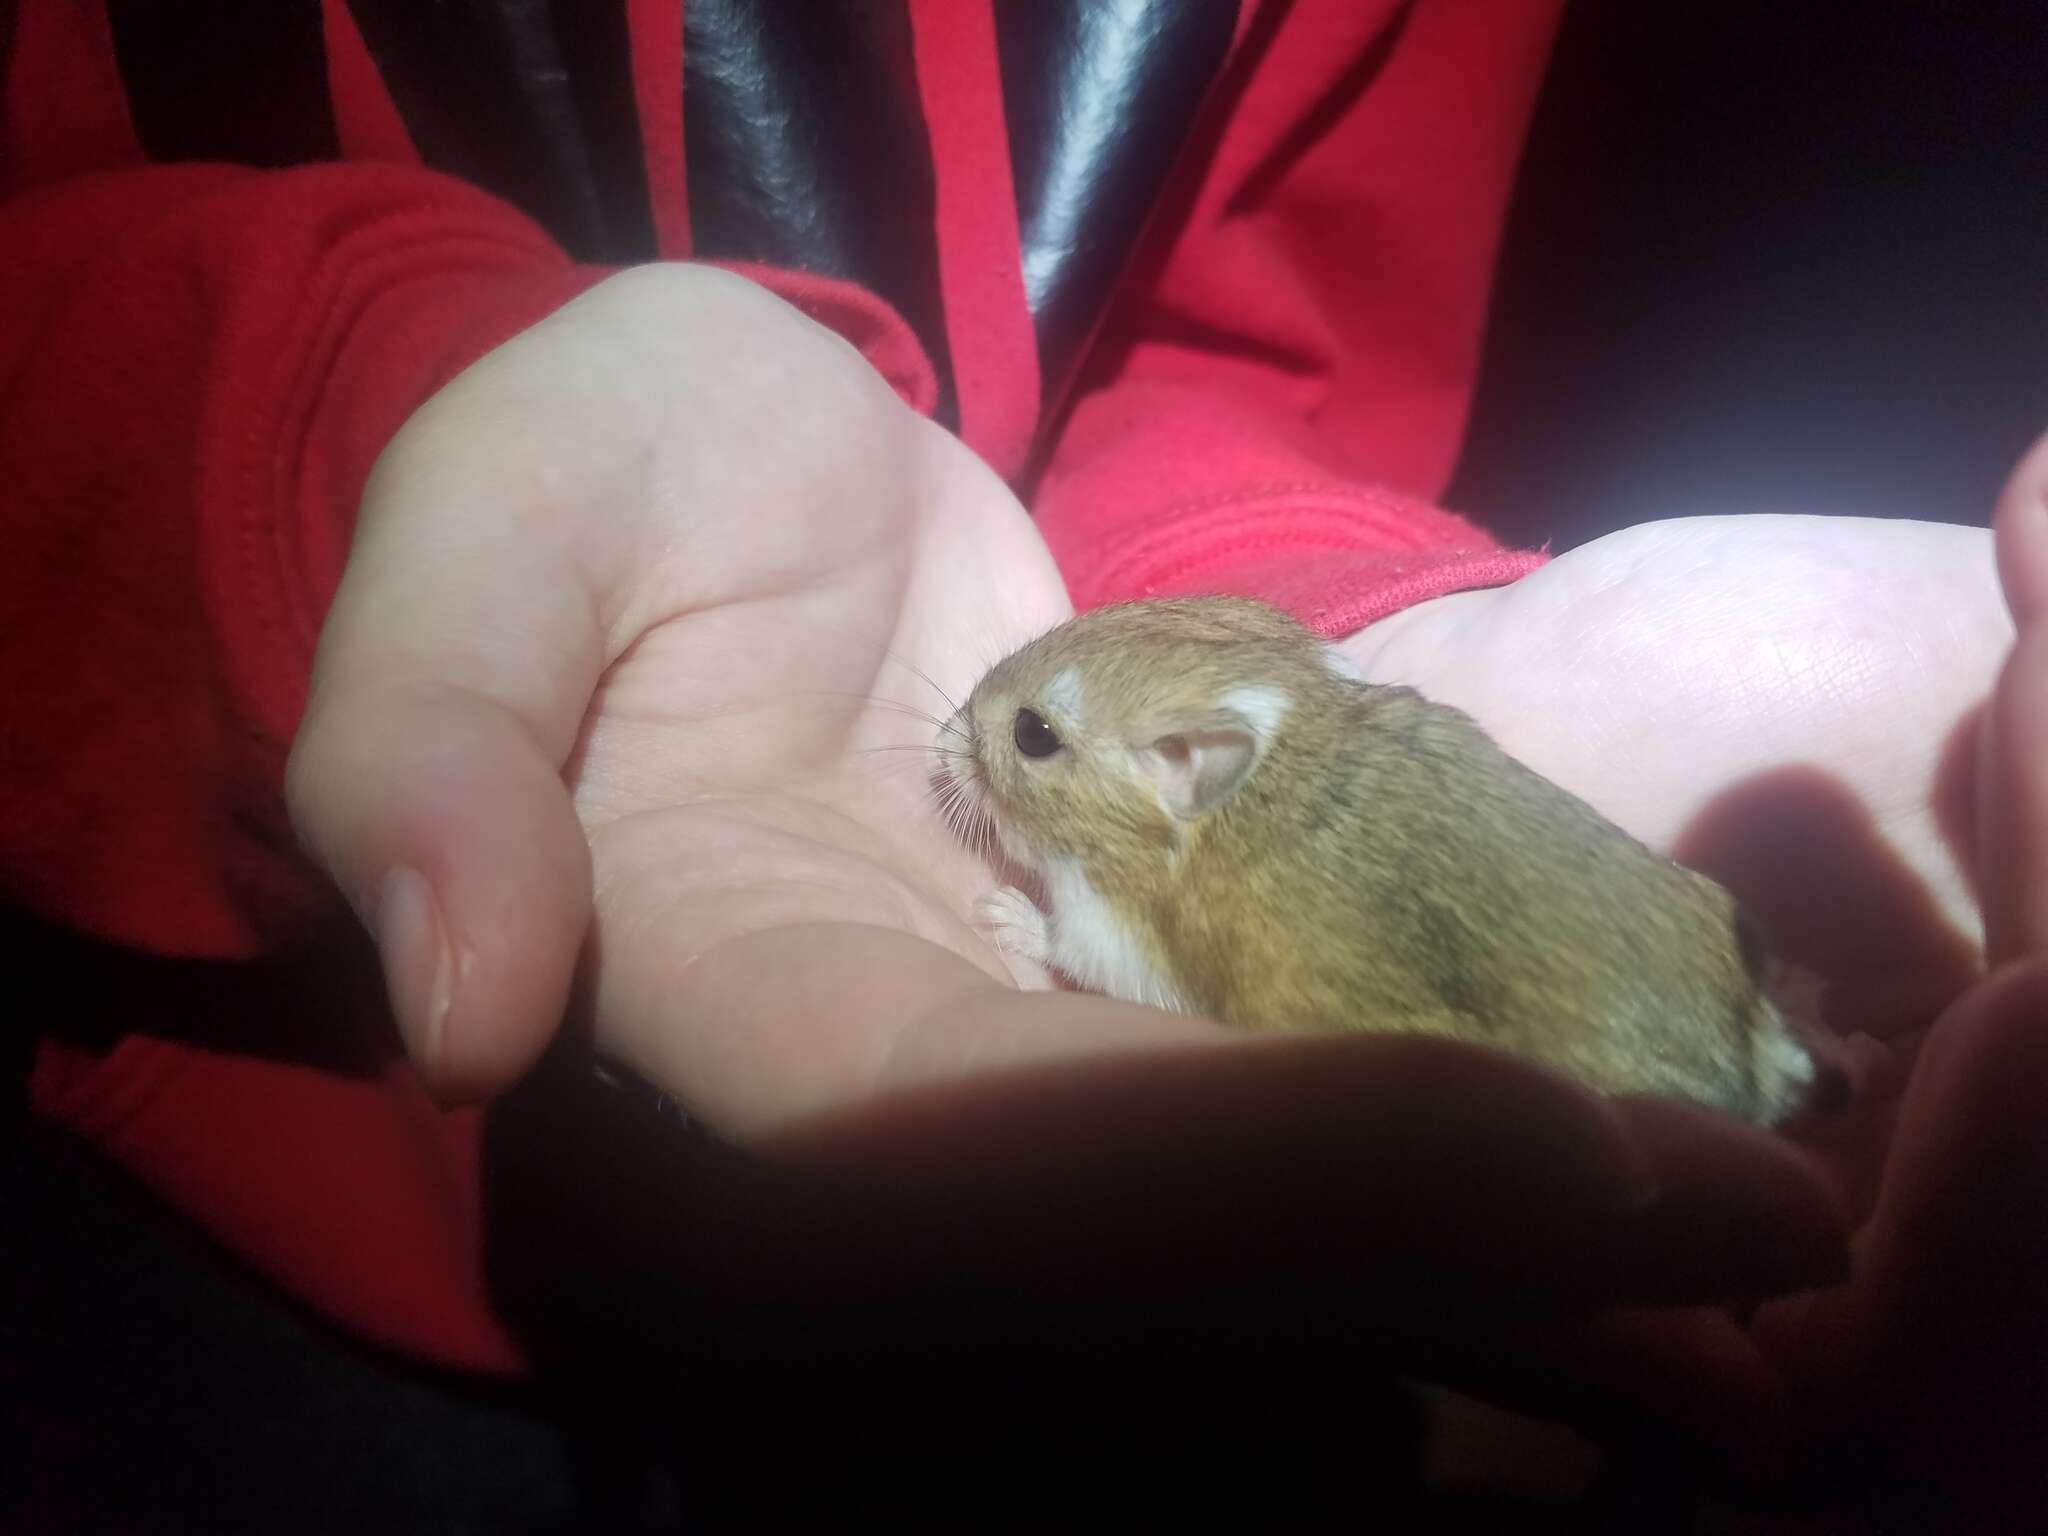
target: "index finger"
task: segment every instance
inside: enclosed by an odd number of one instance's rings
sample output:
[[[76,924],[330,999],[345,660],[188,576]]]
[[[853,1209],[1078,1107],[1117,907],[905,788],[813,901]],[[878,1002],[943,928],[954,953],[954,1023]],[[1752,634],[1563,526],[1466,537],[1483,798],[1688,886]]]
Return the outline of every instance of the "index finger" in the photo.
[[[904,1243],[920,1231],[1017,1273],[1116,1286],[1160,1267],[1225,1288],[1345,1287],[1355,1298],[1478,1290],[1536,1308],[1567,1299],[1697,1300],[1763,1292],[1838,1273],[1844,1244],[1840,1216],[1796,1151],[1730,1120],[1673,1106],[1620,1105],[1538,1067],[1496,1052],[1408,1035],[1241,1038],[1202,1022],[1082,995],[1013,993],[949,952],[907,935],[846,925],[840,932],[757,933],[692,965],[678,1007],[723,1009],[772,1029],[759,978],[856,1011],[899,1008],[922,1045],[879,1062],[866,1090],[735,1128],[752,1151],[848,1192]]]

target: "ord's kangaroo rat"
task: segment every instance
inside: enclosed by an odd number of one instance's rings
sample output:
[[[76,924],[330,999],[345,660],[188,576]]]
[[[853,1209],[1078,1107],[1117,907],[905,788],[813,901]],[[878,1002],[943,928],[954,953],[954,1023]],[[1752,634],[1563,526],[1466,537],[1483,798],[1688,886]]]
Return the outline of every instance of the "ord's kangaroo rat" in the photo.
[[[1089,611],[1018,650],[989,671],[941,737],[965,793],[988,813],[1007,853],[1040,876],[1048,912],[1011,887],[986,900],[982,915],[1002,942],[1094,990],[1258,1030],[1419,1030],[1525,1053],[1605,1091],[1681,1096],[1770,1126],[1840,1088],[1764,993],[1762,941],[1723,887],[1654,853],[1571,795],[1508,756],[1466,715],[1405,688],[1362,683],[1304,626],[1263,603],[1222,598],[1133,602]]]

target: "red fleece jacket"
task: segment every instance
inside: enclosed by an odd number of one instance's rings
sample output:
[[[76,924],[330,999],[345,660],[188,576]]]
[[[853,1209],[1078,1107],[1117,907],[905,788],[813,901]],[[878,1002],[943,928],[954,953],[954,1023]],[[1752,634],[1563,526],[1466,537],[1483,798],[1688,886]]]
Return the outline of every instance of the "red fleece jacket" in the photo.
[[[281,804],[283,766],[368,467],[406,416],[463,367],[600,278],[507,204],[424,166],[343,0],[325,0],[322,39],[341,160],[273,170],[148,160],[138,142],[104,5],[84,0],[17,0],[0,120],[0,687],[10,716],[0,757],[0,874],[7,899],[68,928],[151,955],[242,961],[275,954],[333,911],[320,880],[295,849]],[[909,0],[917,85],[932,150],[941,299],[962,437],[1008,475],[1039,456],[1033,510],[1081,606],[1139,594],[1226,590],[1264,596],[1337,635],[1427,596],[1509,581],[1535,563],[1428,503],[1447,479],[1464,422],[1509,180],[1561,0],[1414,5],[1385,49],[1396,0],[1246,0],[1233,52],[1137,266],[1125,276],[1062,419],[1041,420],[1039,364],[1021,262],[988,0]],[[439,1112],[396,1058],[380,1075],[358,1076],[151,1035],[153,998],[111,985],[91,1005],[105,1049],[44,1041],[30,1077],[34,1109],[77,1128],[234,1249],[327,1315],[393,1346],[468,1367],[517,1368],[483,1285],[477,1112]],[[680,0],[627,0],[636,109],[660,254],[691,257],[682,133]],[[799,271],[750,273],[848,336],[915,406],[932,408],[935,373],[909,326],[867,292]]]

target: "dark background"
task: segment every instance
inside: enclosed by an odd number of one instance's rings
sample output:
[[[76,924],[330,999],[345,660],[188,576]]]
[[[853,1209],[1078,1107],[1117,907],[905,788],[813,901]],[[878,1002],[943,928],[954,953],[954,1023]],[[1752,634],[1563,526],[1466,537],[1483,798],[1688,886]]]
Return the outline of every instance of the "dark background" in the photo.
[[[2048,13],[2044,0],[1663,5],[1637,0],[1577,0],[1568,14],[1515,201],[1470,441],[1451,499],[1514,541],[1569,544],[1644,518],[1707,511],[1809,511],[1983,521],[2004,472],[2048,418]],[[358,1349],[261,1287],[67,1139],[14,1123],[0,1156],[0,1530],[663,1530],[686,1509],[704,1529],[853,1523],[879,1499],[902,1524],[916,1503],[972,1529],[1007,1509],[1057,1510],[1069,1526],[1102,1509],[1035,1446],[969,1466],[968,1504],[935,1455],[888,1461],[724,1444],[677,1477],[661,1416],[624,1404],[482,1392]],[[1098,1444],[1097,1470],[1138,1467],[1163,1518],[1171,1490],[1225,1509],[1224,1473],[1254,1509],[1274,1512],[1276,1478],[1300,1492],[1324,1474],[1355,1518],[1395,1508],[1380,1483],[1397,1422],[1345,1429],[1313,1402],[1308,1437],[1262,1405],[1236,1468],[1158,1444],[1128,1420]],[[1609,1507],[1445,1515],[1426,1529],[1678,1529]],[[1346,1446],[1370,1436],[1381,1443],[1362,1467]],[[1296,1458],[1258,1455],[1256,1430]]]
[[[1510,220],[1470,439],[1450,502],[1516,542],[1568,545],[1635,521],[1705,512],[1816,512],[1983,523],[2005,473],[2048,420],[2048,8],[2038,0],[1842,4],[1724,0],[1708,5],[1572,0],[1533,127]]]

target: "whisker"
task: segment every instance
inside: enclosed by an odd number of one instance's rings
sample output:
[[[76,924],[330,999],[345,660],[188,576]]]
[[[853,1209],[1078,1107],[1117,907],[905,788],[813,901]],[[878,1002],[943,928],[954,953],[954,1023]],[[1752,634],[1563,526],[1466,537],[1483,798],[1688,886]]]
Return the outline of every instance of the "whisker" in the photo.
[[[892,649],[885,649],[885,654],[909,670],[931,687],[948,706],[952,710],[957,713],[960,706],[928,673],[907,658]]]
[[[875,706],[928,724],[939,730],[944,730],[947,722],[924,711],[890,701],[873,700]]]
[[[947,827],[970,852],[985,858],[991,856],[998,842],[993,811],[973,794],[966,778],[955,778],[941,786],[933,786],[936,809]]]
[[[825,690],[805,690],[811,697],[857,700],[868,705],[894,711],[923,721],[937,727],[943,727],[947,724],[945,720],[925,710],[898,700],[883,698],[870,694],[847,691]]]
[[[877,778],[901,779],[914,772],[917,766],[914,761],[900,757],[893,759],[882,760],[866,766],[865,771]]]
[[[971,809],[967,802],[968,791],[964,780],[955,779],[944,786],[943,796],[938,803],[938,810],[949,831],[964,841],[966,837],[966,821]]]

